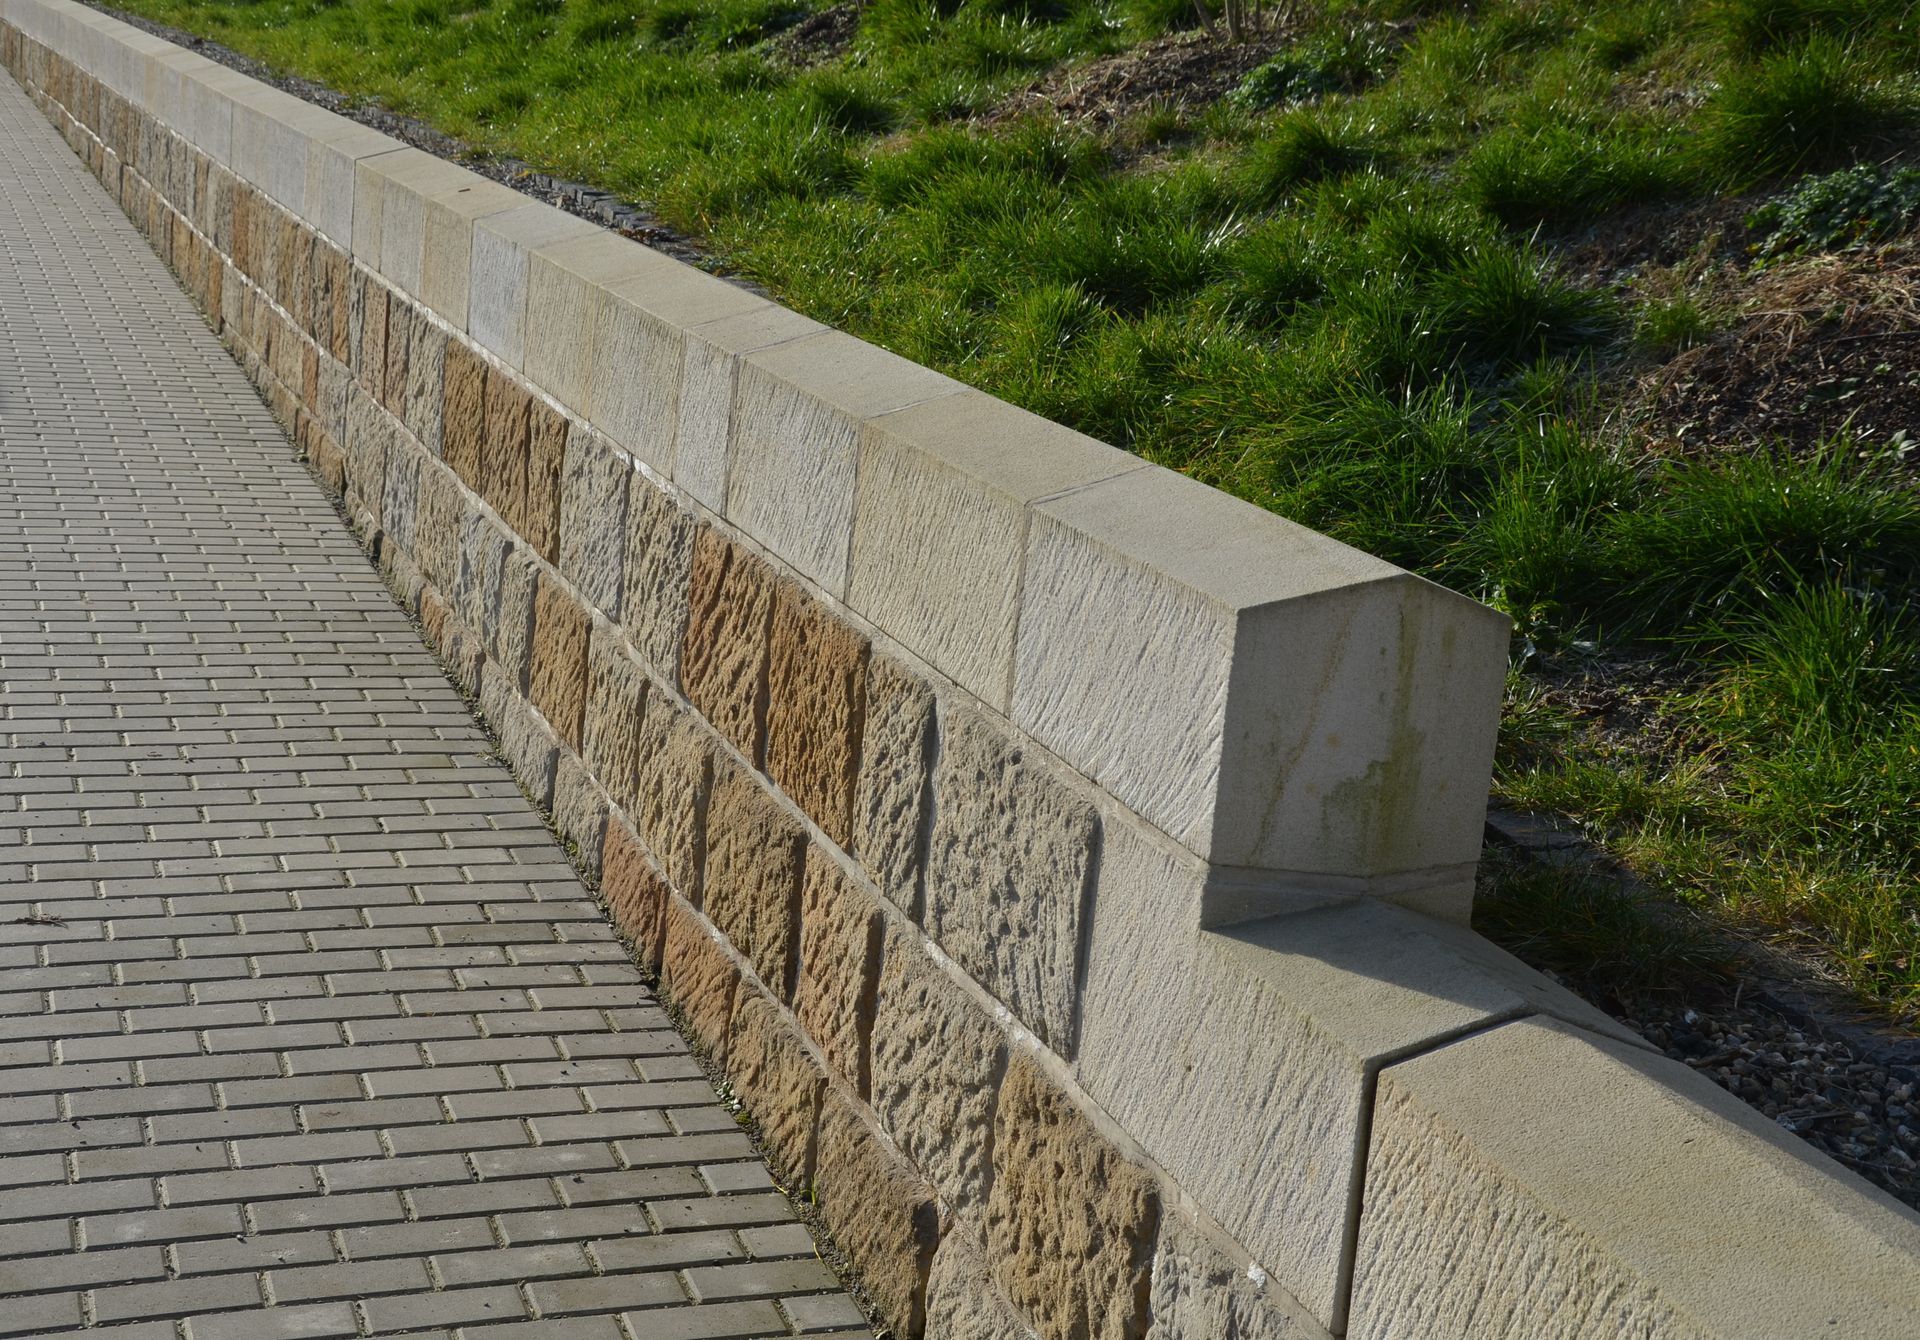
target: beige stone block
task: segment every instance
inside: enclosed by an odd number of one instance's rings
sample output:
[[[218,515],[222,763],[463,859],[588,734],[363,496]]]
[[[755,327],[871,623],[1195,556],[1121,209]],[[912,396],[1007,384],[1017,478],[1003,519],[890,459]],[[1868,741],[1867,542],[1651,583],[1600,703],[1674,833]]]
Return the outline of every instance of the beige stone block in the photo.
[[[1031,1320],[1042,1340],[1080,1340],[1081,1336],[1134,1340],[1144,1334],[1150,1313],[1150,1267],[1160,1212],[1159,1191],[1148,1171],[1127,1159],[1028,1055],[1014,1056],[1001,1087],[995,1124],[994,1177],[983,1233],[993,1274],[1017,1309]]]
[[[566,417],[536,397],[529,405],[529,442],[522,516],[515,524],[529,544],[549,563],[557,563],[559,550],[559,502],[566,446],[571,426]]]
[[[641,728],[649,683],[641,666],[630,656],[616,626],[596,618],[589,646],[589,688],[583,731],[582,756],[587,766],[615,798],[633,796],[639,760]]]
[[[471,232],[474,219],[520,207],[526,198],[509,188],[486,180],[459,166],[417,150],[399,148],[355,163],[355,252],[365,260],[377,255],[377,269],[387,280],[423,302],[458,330],[465,330],[472,247]],[[356,204],[362,191],[378,196],[378,206],[369,206],[379,240],[376,253],[360,231],[371,215]]]
[[[689,511],[637,470],[629,478],[621,621],[633,646],[666,682],[680,683],[680,652],[687,625],[693,547],[697,524]]]
[[[1348,1334],[1362,1340],[1393,1336],[1438,1340],[1559,1340],[1585,1336],[1734,1337],[1839,1335],[1893,1339],[1920,1332],[1920,1219],[1679,1063],[1554,1021],[1534,1017],[1479,1034],[1383,1070],[1374,1112]]]
[[[601,892],[617,927],[630,939],[636,959],[646,971],[659,972],[665,941],[665,911],[670,892],[663,877],[655,870],[636,834],[615,815],[605,827],[602,844]]]
[[[552,807],[554,767],[561,744],[543,718],[535,713],[491,663],[482,663],[479,674],[481,712],[498,739],[500,752],[523,790],[542,810]]]
[[[726,515],[750,536],[834,597],[845,598],[852,520],[860,425],[878,415],[961,391],[959,383],[835,330],[766,348],[740,359],[729,453]]]
[[[860,754],[869,645],[866,637],[806,593],[798,583],[786,579],[777,584],[769,642],[766,719],[766,772],[836,844],[845,847],[850,840],[851,814]]]
[[[584,416],[588,408],[597,318],[606,285],[657,271],[661,265],[671,265],[669,258],[617,235],[598,229],[594,235],[541,244],[529,251],[521,367],[535,384],[573,412]]]
[[[538,708],[563,742],[577,748],[584,714],[587,686],[586,657],[591,617],[572,592],[556,582],[542,578],[535,592],[532,645],[527,698]]]
[[[887,1325],[900,1337],[919,1337],[927,1331],[924,1300],[929,1269],[940,1238],[940,1214],[931,1188],[888,1143],[855,1100],[831,1084],[824,1090],[818,1124],[814,1189],[817,1208],[834,1241],[851,1258],[862,1287]]]
[[[784,1002],[791,999],[797,950],[801,876],[806,837],[800,826],[753,774],[728,759],[716,759],[707,819],[702,911],[752,965],[769,992]]]
[[[853,608],[988,704],[1004,712],[1009,702],[1019,596],[1032,502],[1146,466],[1143,460],[974,390],[969,391],[870,419],[861,432],[858,498],[847,599]]]
[[[863,1098],[870,1092],[868,1046],[873,1026],[883,920],[874,899],[849,879],[823,847],[811,843],[806,847],[800,906],[799,968],[793,1006],[799,1023],[830,1064],[853,1091]]]
[[[498,597],[491,624],[482,631],[488,655],[518,692],[525,694],[531,662],[535,596],[541,573],[541,564],[525,548],[516,546],[511,550],[502,569]]]
[[[791,1185],[803,1186],[813,1174],[813,1138],[824,1079],[823,1069],[811,1056],[802,1037],[775,1002],[743,981],[738,1006],[734,1012],[727,1051],[727,1069],[735,1091],[755,1124],[772,1171]]]
[[[708,528],[695,537],[690,577],[689,616],[681,663],[681,680],[688,699],[722,735],[754,763],[761,759],[764,734],[764,692],[775,580],[766,563],[740,545]]]
[[[479,450],[479,491],[510,525],[518,526],[524,519],[526,507],[526,483],[530,444],[531,396],[527,389],[494,365],[485,365],[482,421],[484,425]]]
[[[887,931],[871,1040],[871,1102],[882,1123],[915,1165],[936,1185],[944,1202],[966,1222],[978,1222],[985,1208],[992,1172],[990,1158],[998,1083],[1006,1065],[1006,1044],[1001,1031],[912,932],[895,926]]]
[[[581,425],[573,425],[565,452],[559,523],[559,568],[585,599],[609,619],[619,620],[624,586],[623,571],[627,542],[627,497],[629,477],[634,473],[631,460],[603,435]]]
[[[951,1230],[944,1236],[930,1268],[926,1305],[928,1333],[940,1340],[1033,1340],[1033,1332],[991,1278],[982,1257],[982,1250],[963,1231]]]
[[[719,1063],[726,1064],[727,1047],[741,976],[737,965],[712,930],[682,899],[669,893],[665,902],[661,990],[663,997],[680,1011],[692,1043]]]
[[[691,713],[671,695],[652,689],[642,720],[634,794],[631,798],[616,796],[633,817],[637,828],[677,891],[694,902],[701,900],[707,840],[706,819],[714,772],[712,744]]]
[[[506,565],[513,546],[512,537],[491,515],[472,501],[468,501],[462,520],[460,579],[454,591],[447,594],[465,623],[485,641],[497,617]]]
[[[928,857],[926,923],[930,936],[981,986],[1004,1003],[1021,1023],[1063,1056],[1073,1054],[1077,957],[1099,832],[1098,816],[1082,785],[979,711],[955,701],[941,704],[939,753],[933,777],[934,819]]]
[[[522,366],[525,347],[525,324],[530,255],[539,248],[598,234],[598,226],[541,202],[531,202],[475,220],[473,227],[467,329],[474,340],[511,367]]]
[[[305,212],[310,132],[326,114],[311,104],[271,86],[255,82],[248,87],[231,90],[233,108],[231,130],[231,166],[235,173],[294,214]]]
[[[1509,629],[1505,616],[1280,518],[1155,466],[1077,489],[1036,506],[1023,579],[1012,720],[1142,816],[1215,863],[1338,877],[1377,877],[1427,872],[1436,883],[1456,883],[1478,855]]]
[[[890,900],[910,917],[918,919],[922,857],[920,840],[928,801],[934,719],[934,696],[929,686],[895,659],[876,652],[869,657],[865,689],[861,760],[853,807],[851,852]]]
[[[1152,1321],[1146,1340],[1330,1340],[1330,1334],[1293,1299],[1268,1281],[1264,1270],[1184,1217],[1169,1213],[1163,1219],[1152,1270]]]
[[[439,453],[442,449],[443,384],[448,342],[444,332],[417,310],[408,308],[409,348],[402,417],[407,428],[430,452]]]
[[[552,806],[553,825],[568,845],[568,855],[589,878],[599,877],[602,867],[602,840],[610,809],[605,792],[580,758],[570,751],[562,749],[557,755]]]

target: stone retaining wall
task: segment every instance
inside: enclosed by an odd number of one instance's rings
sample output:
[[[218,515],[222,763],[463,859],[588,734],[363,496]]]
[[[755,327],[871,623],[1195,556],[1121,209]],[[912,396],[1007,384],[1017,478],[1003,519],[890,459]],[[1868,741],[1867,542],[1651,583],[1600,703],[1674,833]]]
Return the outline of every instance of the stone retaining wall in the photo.
[[[1466,929],[1505,652],[1505,621],[1448,591],[980,393],[66,0],[0,0],[0,54],[200,303],[496,731],[519,777],[598,872],[610,911],[751,1113],[780,1172],[816,1194],[822,1216],[900,1336],[1200,1340],[1352,1336],[1909,1336],[1920,1332],[1920,1223]]]

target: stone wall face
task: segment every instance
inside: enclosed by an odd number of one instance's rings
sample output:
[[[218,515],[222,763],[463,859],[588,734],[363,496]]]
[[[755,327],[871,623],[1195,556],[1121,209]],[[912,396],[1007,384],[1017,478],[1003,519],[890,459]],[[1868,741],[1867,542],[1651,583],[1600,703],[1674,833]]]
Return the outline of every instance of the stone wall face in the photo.
[[[1758,1336],[1773,1317],[1852,1336],[1920,1334],[1920,1228],[1913,1219],[1465,929],[1505,650],[1505,623],[1467,600],[892,356],[64,0],[0,0],[0,56],[182,279],[490,723],[519,778],[598,874],[608,909],[695,1039],[728,1071],[783,1177],[806,1187],[897,1335],[1061,1340],[1540,1335]]]

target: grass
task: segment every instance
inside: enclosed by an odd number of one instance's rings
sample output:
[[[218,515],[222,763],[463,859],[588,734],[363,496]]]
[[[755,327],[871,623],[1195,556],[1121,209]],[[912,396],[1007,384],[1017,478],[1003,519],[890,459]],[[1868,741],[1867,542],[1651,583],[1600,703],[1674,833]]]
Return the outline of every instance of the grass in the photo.
[[[1609,284],[1580,270],[1570,245],[1595,226],[1630,232],[1638,210],[1776,198],[1753,240],[1780,266],[1802,252],[1889,239],[1912,227],[1911,147],[1920,142],[1920,16],[1911,0],[1322,1],[1297,8],[1298,26],[1234,93],[1202,108],[1152,103],[1102,131],[1044,116],[987,118],[1005,98],[1062,65],[1126,51],[1193,22],[1187,0],[869,0],[851,48],[813,66],[784,59],[780,38],[820,0],[121,0],[135,11],[424,119],[473,143],[633,196],[805,312],[1495,603],[1519,625],[1498,784],[1510,801],[1573,816],[1654,887],[1719,919],[1820,944],[1866,996],[1920,1008],[1920,644],[1912,592],[1920,571],[1920,510],[1912,473],[1846,436],[1670,458],[1631,413],[1631,387],[1649,365],[1714,338],[1726,315],[1703,289]],[[1615,980],[1657,980],[1678,952],[1579,890],[1505,870],[1489,895],[1489,924],[1546,961],[1627,959]],[[1622,739],[1552,689],[1570,670],[1623,656],[1665,667],[1639,707],[1663,725],[1659,747]]]

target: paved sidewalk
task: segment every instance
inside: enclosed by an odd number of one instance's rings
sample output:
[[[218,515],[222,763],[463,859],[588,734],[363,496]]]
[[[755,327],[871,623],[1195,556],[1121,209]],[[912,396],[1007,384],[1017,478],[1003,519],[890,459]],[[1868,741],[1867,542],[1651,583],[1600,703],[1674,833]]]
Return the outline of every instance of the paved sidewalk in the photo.
[[[258,399],[161,264],[18,88],[0,75],[0,1300],[0,1335],[105,1334],[128,1340],[233,1340],[364,1335],[619,1340],[860,1333],[860,1322],[558,850]]]

